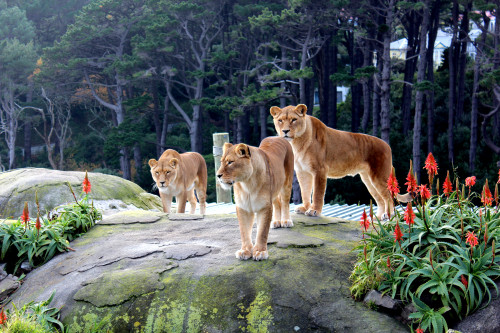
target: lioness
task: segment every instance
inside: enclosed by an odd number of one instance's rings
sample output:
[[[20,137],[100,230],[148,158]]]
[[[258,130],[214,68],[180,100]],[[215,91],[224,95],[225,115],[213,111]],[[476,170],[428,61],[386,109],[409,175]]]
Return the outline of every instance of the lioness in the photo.
[[[233,145],[229,143],[224,144],[220,167],[217,173],[217,178],[223,188],[228,189],[234,185],[234,194],[242,244],[241,249],[235,253],[237,258],[245,260],[251,257],[255,260],[264,260],[268,258],[267,243],[269,229],[277,227],[293,227],[289,212],[289,204],[293,179],[293,173],[294,163],[292,147],[285,139],[277,137],[270,137],[263,140],[258,148],[242,144]],[[252,244],[251,236],[255,212],[257,216],[257,233],[255,245]]]
[[[393,213],[394,208],[390,193],[387,188],[387,181],[392,171],[392,154],[391,149],[387,143],[376,137],[364,134],[347,132],[333,129],[328,127],[318,119],[306,114],[307,110],[306,105],[300,104],[296,106],[288,106],[282,109],[276,106],[270,108],[276,130],[279,136],[283,137],[291,142],[295,158],[295,169],[301,189],[303,205],[297,208],[295,212],[313,216],[320,215],[323,207],[327,178],[341,178],[348,175],[353,176],[359,173],[369,192],[375,200],[378,208],[377,218],[382,219]],[[408,195],[397,197],[402,201],[409,201]]]
[[[172,197],[175,196],[177,204],[177,213],[185,213],[186,199],[190,204],[190,213],[194,214],[196,207],[196,197],[194,193],[195,188],[200,204],[200,214],[205,214],[206,202],[207,176],[207,167],[204,158],[199,154],[195,152],[189,152],[181,154],[174,150],[168,149],[161,156],[158,161],[154,159],[150,159],[148,164],[151,168],[151,174],[158,188],[162,202],[164,212],[169,213],[171,209]]]

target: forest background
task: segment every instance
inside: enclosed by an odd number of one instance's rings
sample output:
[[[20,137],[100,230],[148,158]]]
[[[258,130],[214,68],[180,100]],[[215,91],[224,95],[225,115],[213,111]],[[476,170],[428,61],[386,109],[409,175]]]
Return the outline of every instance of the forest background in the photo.
[[[152,192],[152,181],[146,161],[160,156],[163,150],[196,151],[204,154],[209,168],[208,202],[216,201],[212,149],[212,132],[230,132],[230,141],[258,145],[262,138],[276,134],[268,111],[272,105],[306,104],[310,113],[332,128],[370,134],[381,138],[392,146],[394,164],[400,183],[404,183],[411,158],[419,178],[426,154],[433,152],[439,164],[439,174],[443,180],[447,170],[462,180],[474,174],[482,185],[486,178],[496,183],[500,149],[500,27],[497,17],[500,9],[500,0],[316,0],[188,0],[0,0],[0,168],[43,167],[65,170],[84,170],[116,174],[133,181]],[[329,181],[325,202],[368,203],[370,196],[358,177]],[[450,33],[451,43],[439,64],[433,58],[435,40],[439,29]],[[401,38],[408,40],[406,59],[391,58],[390,43]],[[341,86],[350,87],[349,94],[344,102],[338,101],[337,88]],[[470,38],[471,28],[481,32],[475,39]],[[472,47],[476,50],[473,58],[466,50]]]

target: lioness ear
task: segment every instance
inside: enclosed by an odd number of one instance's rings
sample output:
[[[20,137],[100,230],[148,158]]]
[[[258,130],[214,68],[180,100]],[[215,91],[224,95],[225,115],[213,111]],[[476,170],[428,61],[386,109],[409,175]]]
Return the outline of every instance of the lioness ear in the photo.
[[[238,157],[249,157],[251,156],[249,148],[246,144],[241,143],[237,145],[235,149],[236,152]]]
[[[299,116],[305,116],[307,112],[307,106],[303,104],[300,104],[296,106],[295,111]]]
[[[151,168],[155,167],[158,163],[159,162],[155,159],[150,159],[148,162],[148,163]]]
[[[276,106],[272,106],[270,109],[270,114],[271,114],[273,118],[277,116],[281,111],[281,109],[280,108]]]
[[[169,165],[174,169],[177,167],[179,160],[177,158],[173,158],[169,161]]]
[[[223,153],[224,155],[227,150],[228,149],[233,146],[231,143],[227,142],[225,144],[224,142],[223,149]]]

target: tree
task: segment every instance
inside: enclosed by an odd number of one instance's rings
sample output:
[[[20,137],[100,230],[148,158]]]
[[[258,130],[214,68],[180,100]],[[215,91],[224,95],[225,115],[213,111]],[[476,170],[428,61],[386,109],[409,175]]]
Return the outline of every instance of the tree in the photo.
[[[55,63],[62,63],[61,70],[75,71],[84,79],[84,83],[90,90],[94,98],[103,106],[112,112],[114,126],[119,126],[124,120],[127,113],[123,103],[128,97],[126,91],[130,84],[131,76],[137,61],[132,54],[130,44],[131,39],[134,34],[136,26],[143,17],[146,8],[144,0],[139,1],[129,0],[124,1],[110,0],[105,0],[98,2],[93,2],[83,8],[82,12],[76,17],[75,24],[71,26],[58,43],[47,52],[47,56]],[[124,179],[131,179],[129,152],[127,148],[123,147],[120,150],[120,166]]]
[[[21,106],[20,98],[26,91],[28,87],[28,77],[35,67],[37,57],[35,45],[33,43],[34,31],[32,24],[26,18],[25,12],[16,7],[7,7],[6,2],[3,0],[0,1],[0,21],[2,24],[0,27],[0,133],[4,134],[9,153],[9,169],[15,168],[15,146],[20,116],[24,110],[31,108],[28,106]]]

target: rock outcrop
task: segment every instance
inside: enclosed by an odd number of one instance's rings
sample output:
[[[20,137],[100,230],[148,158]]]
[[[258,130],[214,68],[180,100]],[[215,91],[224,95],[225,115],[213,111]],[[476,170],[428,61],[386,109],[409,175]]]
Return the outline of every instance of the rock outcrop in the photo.
[[[290,229],[274,229],[269,232],[269,260],[259,262],[237,260],[233,253],[240,248],[240,235],[235,214],[202,216],[170,215],[146,211],[131,211],[109,216],[83,236],[70,244],[74,251],[59,255],[43,266],[31,271],[11,300],[15,304],[46,299],[55,291],[55,297],[51,306],[61,307],[62,320],[72,332],[86,332],[100,324],[103,331],[118,332],[287,332],[295,331],[302,332],[407,332],[408,328],[386,314],[375,312],[350,297],[348,280],[355,257],[351,251],[361,236],[357,222],[351,222],[330,218],[313,218],[293,215],[295,226]]]
[[[60,205],[74,200],[69,188],[66,183],[69,182],[77,196],[82,193],[82,183],[85,172],[74,172],[37,168],[24,168],[0,173],[0,219],[12,218],[17,219],[21,214],[26,200],[31,210],[35,208],[35,192],[38,192],[41,211],[46,212]],[[89,173],[89,178],[92,185],[92,198],[96,207],[102,210],[119,210],[142,209],[146,210],[153,209],[161,209],[161,202],[158,196],[147,193],[134,183],[115,176],[98,173]]]

